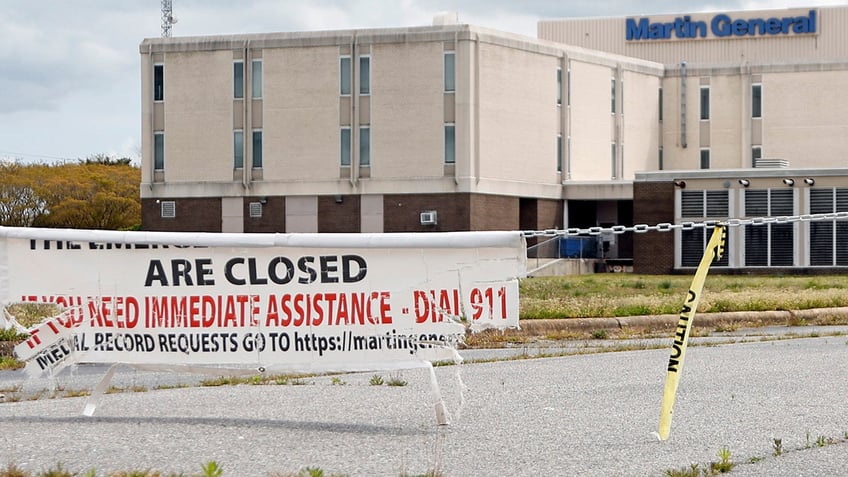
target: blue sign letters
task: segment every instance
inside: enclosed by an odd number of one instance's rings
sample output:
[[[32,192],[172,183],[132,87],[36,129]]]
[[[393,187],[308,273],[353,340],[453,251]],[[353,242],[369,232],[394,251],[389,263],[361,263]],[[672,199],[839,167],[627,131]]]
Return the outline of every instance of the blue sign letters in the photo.
[[[811,34],[817,32],[817,10],[810,10],[806,16],[771,18],[733,19],[727,14],[716,14],[709,23],[709,32],[716,38],[775,35],[802,34]],[[626,40],[658,40],[674,38],[687,39],[706,38],[708,34],[708,23],[704,21],[694,21],[687,15],[682,17],[678,17],[672,22],[652,22],[646,17],[626,19]]]

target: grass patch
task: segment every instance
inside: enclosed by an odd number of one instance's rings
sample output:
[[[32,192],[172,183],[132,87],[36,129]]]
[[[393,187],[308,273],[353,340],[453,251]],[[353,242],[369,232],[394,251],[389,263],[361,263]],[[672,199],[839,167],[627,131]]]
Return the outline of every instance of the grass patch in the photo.
[[[19,343],[30,337],[25,333],[20,333],[14,328],[6,328],[4,329],[0,329],[0,341],[5,341]]]
[[[22,362],[21,362],[14,358],[7,356],[0,356],[0,370],[13,370],[22,368],[26,365]]]
[[[390,376],[386,383],[389,386],[396,387],[400,387],[405,386],[409,383],[406,380],[402,379],[402,377],[399,373],[391,375]]]
[[[309,383],[304,379],[317,376],[313,374],[279,374],[277,375],[263,375],[241,376],[223,376],[202,380],[200,383],[201,386],[213,387],[217,386],[244,385],[300,385]]]
[[[678,314],[692,280],[691,275],[653,275],[605,274],[601,275],[576,275],[552,277],[536,277],[523,279],[520,284],[520,319],[617,317],[647,315]],[[798,310],[815,308],[848,307],[848,276],[831,275],[812,278],[800,276],[751,276],[743,278],[726,275],[712,275],[707,278],[703,295],[698,308],[698,313],[742,311]]]
[[[6,307],[10,314],[14,316],[18,323],[27,328],[29,328],[41,322],[44,318],[58,315],[62,309],[54,304],[34,303],[16,303]]]

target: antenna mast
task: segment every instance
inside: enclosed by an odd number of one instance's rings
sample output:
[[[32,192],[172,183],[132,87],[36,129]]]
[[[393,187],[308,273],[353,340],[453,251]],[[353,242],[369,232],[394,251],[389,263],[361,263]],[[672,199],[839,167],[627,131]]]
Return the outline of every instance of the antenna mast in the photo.
[[[172,4],[172,0],[161,0],[161,36],[164,38],[171,38],[171,33],[172,25],[176,23],[176,19],[173,15]]]

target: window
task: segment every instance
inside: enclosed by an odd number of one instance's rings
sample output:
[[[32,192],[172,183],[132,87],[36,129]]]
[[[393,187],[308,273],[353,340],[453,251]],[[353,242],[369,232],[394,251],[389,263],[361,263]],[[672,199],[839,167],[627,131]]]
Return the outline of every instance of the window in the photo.
[[[748,225],[744,226],[745,246],[745,266],[792,266],[794,262],[794,223],[768,223],[759,225]],[[793,215],[794,207],[794,189],[785,189],[751,190],[745,190],[744,195],[746,217],[787,216]]]
[[[842,221],[810,221],[810,266],[848,266],[848,247],[844,244],[848,243],[848,222]],[[848,188],[837,188],[833,189],[810,189],[810,214],[820,214],[838,212],[848,212]]]
[[[659,121],[663,121],[663,89],[659,87],[658,94],[658,117]]]
[[[160,206],[160,216],[163,218],[173,218],[176,216],[175,211],[175,201],[161,201]]]
[[[154,70],[153,79],[154,83],[153,85],[154,89],[153,93],[154,97],[154,101],[164,101],[164,65],[160,64],[154,65]]]
[[[370,95],[370,57],[366,56],[361,56],[359,60],[359,93],[362,95]]]
[[[616,82],[615,78],[611,78],[611,113],[615,114],[616,110]]]
[[[262,91],[263,87],[263,65],[262,60],[253,60],[252,63],[251,82],[252,86],[251,91],[251,98],[261,98],[263,93]]]
[[[159,132],[154,134],[154,170],[164,170],[165,149],[164,144],[165,137],[163,132]]]
[[[557,92],[556,90],[557,98],[557,105],[562,105],[562,67],[557,67],[557,73],[556,77],[557,81]]]
[[[617,167],[616,148],[616,144],[612,142],[611,147],[611,178],[614,179],[618,176],[616,176]]]
[[[683,190],[681,194],[681,216],[685,221],[698,222],[709,220],[724,220],[728,217],[729,205],[729,195],[727,190]],[[681,266],[698,266],[714,229],[695,228],[681,231]],[[715,265],[720,266],[728,266],[730,261],[726,252]],[[726,246],[725,250],[730,250],[730,246]]]
[[[570,162],[571,154],[571,147],[572,141],[570,136],[568,136],[567,139],[565,160],[567,161],[566,164],[567,177],[570,179],[571,175],[571,160]]]
[[[364,126],[360,127],[359,134],[359,162],[360,166],[370,166],[370,128]]]
[[[242,99],[244,96],[244,65],[242,61],[235,61],[233,64],[233,73],[234,99]]]
[[[570,69],[568,70],[567,71],[566,77],[566,81],[567,105],[570,106],[571,104],[571,73]]]
[[[710,169],[710,149],[700,149],[700,169]]]
[[[351,58],[348,56],[341,56],[340,59],[340,95],[351,95]]]
[[[455,164],[455,124],[446,124],[444,127],[444,162],[447,164]]]
[[[340,166],[351,166],[351,131],[349,127],[342,127],[340,131]]]
[[[700,87],[700,120],[710,120],[710,91],[709,87]]]
[[[244,166],[244,134],[242,130],[234,131],[233,138],[234,149],[233,153],[234,161],[234,169],[242,169]]]
[[[262,168],[263,166],[262,134],[262,130],[254,130],[252,134],[252,168]]]
[[[753,146],[752,149],[752,167],[757,167],[757,163],[760,158],[761,160],[762,154],[762,146]]]
[[[563,145],[562,136],[561,134],[557,136],[557,140],[556,144],[557,148],[556,157],[557,157],[556,168],[557,172],[562,173],[563,155]]]
[[[752,84],[752,118],[762,118],[762,84]]]
[[[658,152],[658,170],[663,170],[664,168],[664,152],[663,147],[659,147]]]
[[[455,52],[444,52],[444,92],[455,92]]]

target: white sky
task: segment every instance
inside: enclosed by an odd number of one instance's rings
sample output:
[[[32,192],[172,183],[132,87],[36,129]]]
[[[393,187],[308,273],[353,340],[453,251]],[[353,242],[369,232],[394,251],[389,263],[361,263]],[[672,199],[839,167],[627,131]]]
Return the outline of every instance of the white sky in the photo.
[[[160,36],[160,0],[1,0],[0,11],[0,158],[48,162],[77,159],[100,153],[136,159],[140,158],[140,66],[139,43],[145,38]],[[537,20],[549,18],[728,11],[846,4],[846,0],[819,0],[812,3],[799,0],[644,0],[640,2],[629,0],[345,0],[172,0],[177,23],[173,26],[172,36],[184,36],[284,31],[300,31],[429,25],[437,12],[457,11],[461,22],[535,37]]]

